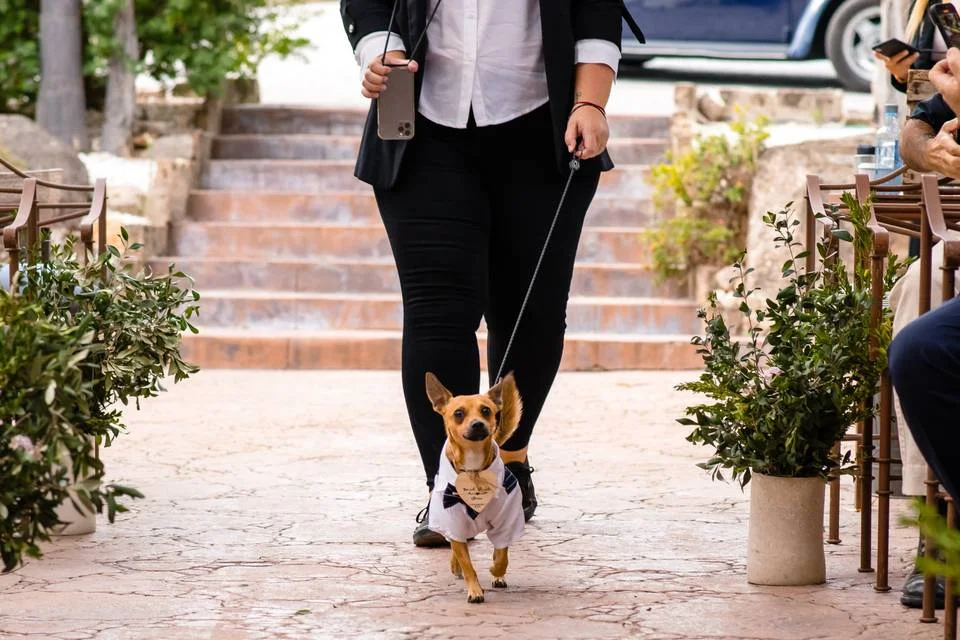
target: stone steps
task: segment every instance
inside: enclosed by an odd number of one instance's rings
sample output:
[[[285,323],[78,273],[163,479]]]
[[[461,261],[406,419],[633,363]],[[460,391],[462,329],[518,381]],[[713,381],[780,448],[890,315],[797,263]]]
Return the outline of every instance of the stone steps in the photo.
[[[251,134],[274,135],[315,135],[360,136],[367,115],[366,111],[297,106],[251,104],[226,107],[223,112],[221,135]],[[637,138],[666,138],[670,120],[668,116],[619,116],[611,114],[608,119],[612,139]]]
[[[322,331],[327,330],[402,330],[403,312],[400,294],[344,293],[321,294],[275,291],[205,290],[200,305],[202,323],[205,327],[258,329]],[[688,301],[664,299],[628,298],[574,297],[569,302],[567,319],[568,331],[575,333],[633,334],[641,335],[662,334],[692,334],[697,331],[696,305]]]
[[[157,258],[151,262],[155,270],[164,271],[171,262],[194,278],[197,287],[202,291],[230,289],[247,291],[254,290],[312,293],[365,293],[380,294],[400,292],[399,281],[392,259],[354,259],[336,258],[280,259],[274,258],[252,261],[247,258],[217,258],[176,256]],[[649,269],[640,264],[618,263],[578,263],[575,268],[571,295],[584,296],[645,298],[659,296],[682,299],[687,293],[685,286],[670,283],[658,284]]]
[[[371,189],[353,178],[353,165],[366,113],[357,111],[244,104],[224,110],[221,134],[214,140],[213,157],[198,189],[190,194],[187,217],[171,229],[172,257],[153,260],[154,268],[163,269],[171,262],[194,277],[201,294],[200,335],[185,338],[185,357],[203,367],[395,369],[400,367],[402,307],[392,256]],[[563,369],[693,369],[702,365],[688,337],[699,329],[693,302],[685,299],[686,286],[658,285],[648,267],[650,252],[641,232],[654,218],[646,167],[664,154],[668,118],[611,117],[612,151],[618,169],[605,173],[587,219],[574,276]],[[486,340],[482,323],[477,339]]]
[[[380,224],[380,217],[372,191],[331,191],[323,193],[271,192],[266,191],[248,192],[221,190],[197,190],[190,193],[188,218],[200,222],[255,222],[274,221],[283,222]],[[653,204],[648,200],[605,195],[597,195],[586,217],[586,226],[646,226],[653,220]]]
[[[202,328],[201,334],[185,336],[183,352],[185,358],[206,368],[274,369],[400,369],[401,335],[399,331],[335,331],[315,332]],[[652,370],[690,370],[699,368],[703,365],[686,335],[634,336],[612,336],[604,334],[572,334],[567,335],[561,369],[566,370],[608,370],[629,369]],[[485,364],[486,337],[479,333],[481,361]]]
[[[285,160],[341,160],[354,161],[358,153],[361,137],[354,135],[300,134],[267,135],[263,134],[236,134],[216,137],[213,142],[212,155],[213,159],[262,159]],[[660,161],[667,147],[663,138],[620,138],[611,141],[608,149],[617,164],[649,164]]]
[[[385,231],[381,225],[285,223],[203,223],[185,222],[174,227],[171,235],[173,250],[177,256],[223,258],[241,256],[253,260],[264,260],[280,258],[314,258],[321,259],[331,256],[346,258],[388,258],[393,255]],[[604,263],[619,262],[645,264],[650,252],[641,229],[630,227],[590,227],[583,230],[578,258],[581,263]]]
[[[202,181],[202,188],[216,190],[249,191],[289,191],[301,193],[326,193],[331,191],[350,192],[369,192],[369,186],[354,178],[354,160],[249,160],[211,160]],[[600,188],[605,195],[638,199],[650,199],[651,191],[645,180],[648,169],[642,165],[619,165],[615,168],[601,174]]]

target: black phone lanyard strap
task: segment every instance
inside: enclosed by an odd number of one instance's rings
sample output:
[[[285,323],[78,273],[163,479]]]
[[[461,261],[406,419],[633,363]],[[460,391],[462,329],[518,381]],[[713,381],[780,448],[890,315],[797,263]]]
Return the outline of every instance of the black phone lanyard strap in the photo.
[[[427,31],[435,16],[442,0],[437,0],[426,22],[423,30],[418,39],[407,56],[407,60],[413,60],[423,42],[426,35]],[[400,3],[403,0],[394,0],[390,18],[388,25],[388,36],[385,41],[383,54],[381,60],[386,66],[385,57],[388,50],[390,39],[389,34],[393,32],[393,28]]]

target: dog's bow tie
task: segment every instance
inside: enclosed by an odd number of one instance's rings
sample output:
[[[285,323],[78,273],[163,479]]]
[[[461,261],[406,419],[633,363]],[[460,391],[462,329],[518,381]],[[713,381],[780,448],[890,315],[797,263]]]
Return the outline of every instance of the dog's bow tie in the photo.
[[[444,509],[448,509],[458,504],[463,504],[467,514],[471,519],[475,519],[480,514],[473,509],[462,500],[453,484],[448,483],[443,494],[443,505]],[[509,469],[504,469],[504,473],[502,485],[509,495],[517,487],[518,483],[517,479]]]
[[[458,504],[463,504],[467,514],[471,519],[475,519],[479,514],[462,500],[457,491],[455,486],[448,483],[448,484],[443,493],[443,505],[444,509],[448,509]]]

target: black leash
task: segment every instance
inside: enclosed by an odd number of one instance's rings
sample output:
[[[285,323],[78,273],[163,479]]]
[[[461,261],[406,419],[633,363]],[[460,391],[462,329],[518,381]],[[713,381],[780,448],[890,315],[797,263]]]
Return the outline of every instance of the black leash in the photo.
[[[569,163],[569,173],[555,213],[547,234],[523,301],[501,362],[494,384],[499,383],[502,378],[509,354],[525,310],[527,306],[553,233],[570,187],[575,174],[580,169],[580,161],[574,154]]]

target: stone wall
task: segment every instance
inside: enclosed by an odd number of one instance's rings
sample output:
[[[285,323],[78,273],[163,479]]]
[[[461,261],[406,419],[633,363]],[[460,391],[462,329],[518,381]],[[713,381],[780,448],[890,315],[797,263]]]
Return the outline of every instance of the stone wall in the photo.
[[[774,247],[774,232],[762,224],[762,216],[769,211],[780,211],[790,201],[801,222],[795,235],[803,243],[805,236],[805,183],[807,175],[819,175],[825,182],[840,183],[852,183],[854,174],[853,156],[857,144],[873,141],[871,137],[854,137],[835,140],[807,142],[768,149],[761,156],[751,195],[749,211],[747,256],[748,265],[754,269],[755,286],[759,286],[765,292],[775,291],[781,281],[780,270],[788,255],[786,251]],[[898,236],[891,236],[891,250],[903,256],[907,255],[907,240]]]

